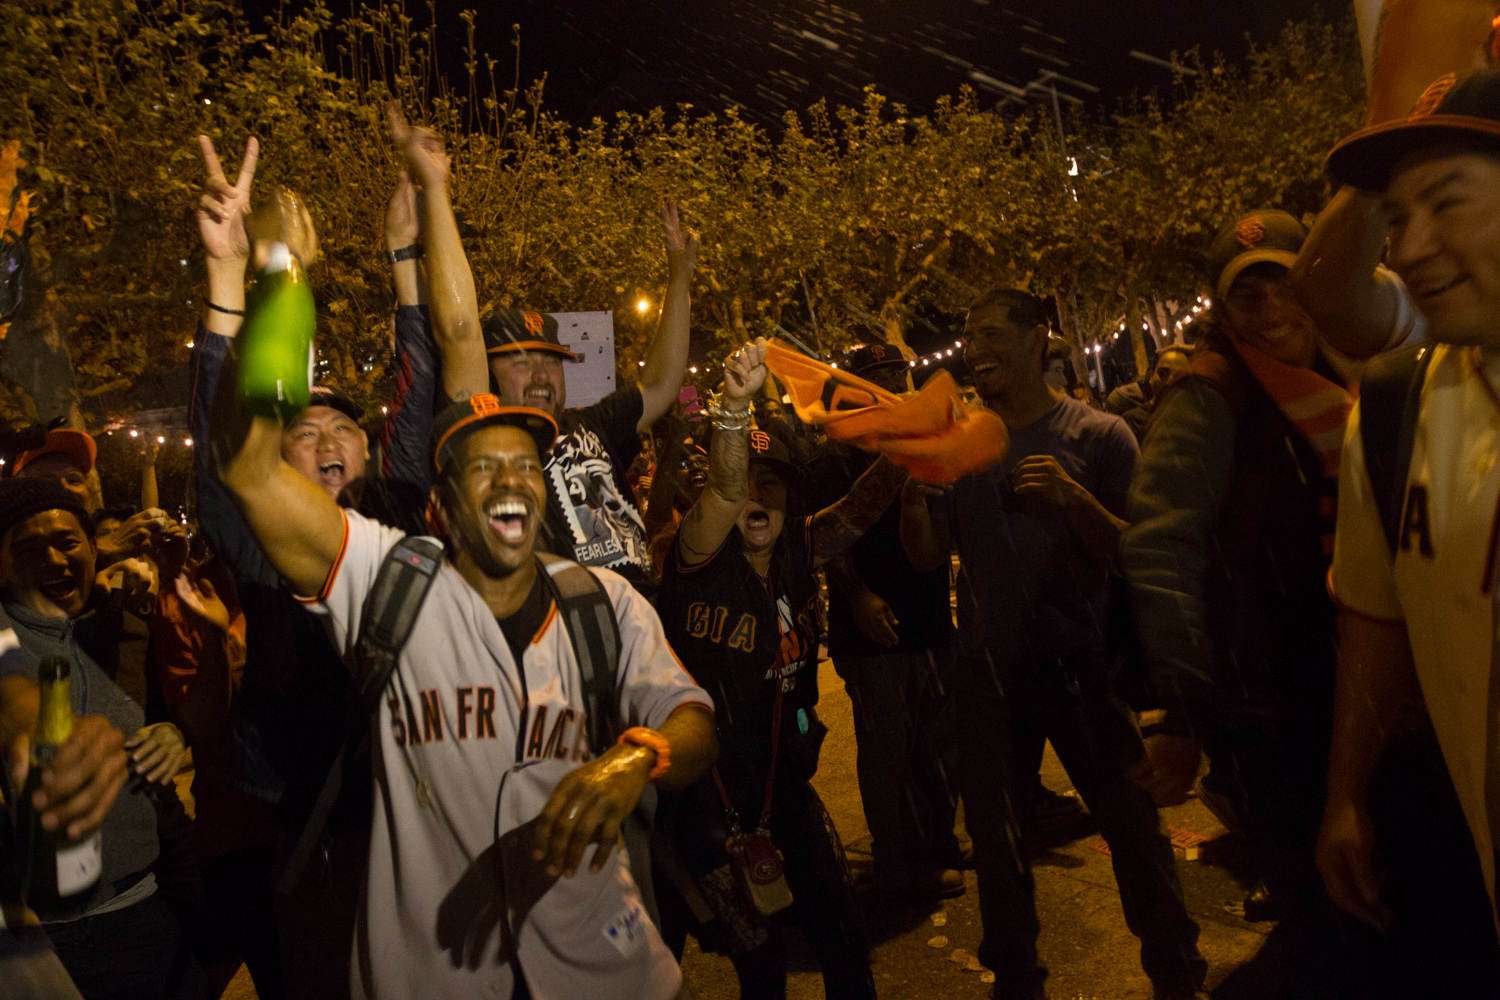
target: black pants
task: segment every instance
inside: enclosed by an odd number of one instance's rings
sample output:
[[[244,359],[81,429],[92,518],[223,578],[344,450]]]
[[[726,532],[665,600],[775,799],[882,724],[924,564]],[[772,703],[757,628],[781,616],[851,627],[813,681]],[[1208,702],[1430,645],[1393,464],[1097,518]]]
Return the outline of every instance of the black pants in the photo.
[[[1245,712],[1224,715],[1215,720],[1203,741],[1219,785],[1229,790],[1255,852],[1258,869],[1278,909],[1279,921],[1273,933],[1285,950],[1286,966],[1275,988],[1274,997],[1334,1000],[1367,996],[1372,986],[1369,969],[1373,940],[1369,929],[1334,906],[1315,866],[1314,853],[1326,795],[1329,732],[1325,712],[1287,711],[1283,719],[1272,719]]]
[[[368,819],[360,826],[358,815],[340,816],[337,807],[318,850],[307,864],[293,893],[285,896],[273,889],[283,989],[292,1000],[321,1000],[351,996],[351,958],[355,950],[358,920],[368,867],[369,841]],[[280,878],[301,828],[285,826],[277,844],[271,870]],[[360,955],[367,951],[367,941],[360,939]]]
[[[259,1000],[282,1000],[285,996],[277,937],[271,843],[247,848],[202,861],[204,886],[212,909],[216,935],[222,945],[240,956],[251,974]],[[329,956],[329,961],[346,960],[347,956]]]
[[[786,878],[794,900],[792,907],[772,918],[767,940],[750,953],[733,957],[743,1000],[783,1000],[786,992],[787,961],[783,922],[796,920],[822,970],[826,996],[833,1000],[873,1000],[875,993],[864,936],[836,853],[825,827],[823,805],[803,775],[783,763],[778,772],[770,824],[773,840],[784,856]],[[694,879],[729,862],[722,846],[728,829],[720,799],[706,778],[684,792],[664,797],[657,819],[659,832],[672,831],[673,852]],[[655,879],[664,941],[680,961],[688,932],[692,932],[707,949],[733,952],[718,921],[699,924],[666,871],[659,869]],[[655,861],[664,861],[662,852],[653,852]]]
[[[1434,995],[1492,998],[1500,994],[1500,955],[1478,857],[1434,734],[1430,730],[1393,739],[1372,777],[1368,795],[1382,900],[1392,913],[1392,926],[1383,935],[1334,907],[1314,863],[1314,852],[1325,800],[1330,711],[1325,707],[1272,720],[1247,713],[1227,714],[1215,720],[1206,742],[1217,778],[1234,800],[1281,919],[1273,934],[1283,942],[1286,959],[1274,996],[1284,998],[1399,998]]]
[[[997,974],[996,997],[1033,997],[1046,974],[1035,951],[1039,929],[1029,857],[1024,844],[1034,820],[1034,782],[1046,741],[1050,741],[1109,845],[1127,926],[1142,941],[1140,962],[1157,987],[1188,990],[1201,987],[1207,966],[1197,949],[1198,926],[1187,915],[1170,842],[1161,830],[1156,808],[1149,796],[1125,777],[1125,768],[1143,752],[1129,711],[1111,695],[1103,655],[1087,651],[1041,661],[1026,661],[1004,667],[987,655],[962,658],[957,695],[969,718],[959,735],[962,757],[961,784],[968,830],[973,840],[983,934],[977,957]]]
[[[857,747],[857,775],[864,811],[873,841],[872,851],[876,868],[904,866],[959,853],[953,830],[958,790],[951,750],[954,708],[952,653],[945,649],[887,653],[877,656],[835,659],[834,665],[851,698]]]
[[[119,910],[60,924],[46,925],[45,930],[59,959],[86,1000],[173,1000],[195,994],[182,980],[182,931],[159,892],[133,905]],[[196,987],[198,996],[204,989],[199,972]]]
[[[1440,983],[1447,995],[1489,1000],[1500,996],[1500,951],[1477,851],[1434,732],[1430,729],[1392,739],[1374,774],[1368,795],[1375,835],[1375,863],[1380,876],[1382,899],[1392,912],[1392,923],[1378,949],[1374,966],[1378,997],[1394,999],[1427,995]]]
[[[778,781],[771,816],[772,839],[785,857],[785,875],[793,897],[792,912],[820,966],[828,1000],[875,1000],[875,991],[864,938],[841,867],[823,823],[824,809],[814,790],[805,782]],[[742,1000],[783,1000],[786,994],[787,964],[784,933],[775,924],[766,943],[749,954],[734,959]]]

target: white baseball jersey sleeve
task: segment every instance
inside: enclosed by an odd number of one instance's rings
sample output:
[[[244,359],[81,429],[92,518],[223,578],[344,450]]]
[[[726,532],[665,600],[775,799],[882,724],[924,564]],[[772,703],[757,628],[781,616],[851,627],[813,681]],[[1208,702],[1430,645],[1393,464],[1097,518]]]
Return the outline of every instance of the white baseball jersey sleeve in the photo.
[[[544,772],[555,780],[590,757],[582,685],[569,635],[553,607],[523,656],[525,690],[500,626],[476,591],[446,561],[440,568],[372,722],[375,803],[367,891],[351,963],[356,996],[376,998],[508,998],[513,987],[511,966],[498,958],[501,936],[495,908],[504,897],[497,867],[501,781],[517,763],[547,761]],[[617,573],[594,569],[616,612],[621,640],[619,707],[624,724],[658,727],[682,705],[713,705],[673,656],[652,606]],[[626,930],[629,948],[610,946],[586,973],[601,984],[597,995],[674,996],[679,973],[653,927],[638,927],[634,885],[619,850],[597,876],[582,867],[566,890],[572,899],[590,882],[611,902],[595,909],[608,917],[597,933],[612,946]],[[344,548],[312,610],[325,616],[333,641],[347,659],[357,641],[361,611],[384,558],[403,534],[347,510]],[[520,939],[537,943],[530,951],[566,964],[569,956],[547,946],[579,933],[578,927],[548,926],[548,913],[594,913],[576,905],[534,907]],[[563,996],[553,984],[569,980],[546,967],[525,965],[532,992],[541,1000]],[[525,800],[539,812],[546,799],[533,793]]]

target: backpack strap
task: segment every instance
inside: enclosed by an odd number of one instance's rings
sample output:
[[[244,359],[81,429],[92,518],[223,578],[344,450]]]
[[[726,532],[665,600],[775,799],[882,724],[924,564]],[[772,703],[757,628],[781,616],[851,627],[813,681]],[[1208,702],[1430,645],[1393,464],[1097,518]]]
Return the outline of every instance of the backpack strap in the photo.
[[[1369,362],[1360,382],[1360,431],[1366,471],[1391,553],[1396,553],[1407,476],[1412,456],[1422,388],[1434,353],[1426,343],[1391,350],[1377,356]]]
[[[590,569],[556,556],[537,552],[542,578],[549,588],[570,640],[581,675],[590,749],[596,759],[612,748],[623,729],[619,715],[618,677],[622,646],[617,616],[605,588]],[[652,827],[657,803],[656,788],[648,783],[635,810],[625,818],[621,830],[631,862],[631,872],[652,922],[660,924],[652,871]]]
[[[443,545],[434,538],[408,536],[399,541],[385,556],[373,586],[364,603],[352,666],[358,688],[357,704],[347,722],[345,740],[330,769],[312,811],[278,881],[277,888],[282,895],[291,895],[321,838],[329,816],[341,790],[346,761],[356,754],[369,733],[368,720],[375,709],[412,631],[423,604],[442,563]]]
[[[591,751],[596,758],[612,747],[621,730],[618,709],[618,671],[622,642],[615,610],[599,579],[587,568],[556,556],[536,553],[543,572],[541,576],[549,588],[570,639],[581,674],[586,711],[586,723]]]

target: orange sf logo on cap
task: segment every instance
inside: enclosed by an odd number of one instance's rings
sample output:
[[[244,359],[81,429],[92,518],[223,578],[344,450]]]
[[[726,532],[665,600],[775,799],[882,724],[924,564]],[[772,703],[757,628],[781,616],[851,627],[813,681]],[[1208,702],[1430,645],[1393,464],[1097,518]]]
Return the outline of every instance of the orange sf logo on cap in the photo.
[[[759,430],[753,430],[750,436],[750,443],[753,450],[757,453],[764,453],[769,451],[770,447],[770,437],[766,432]]]
[[[1249,218],[1241,221],[1235,227],[1236,238],[1241,245],[1247,248],[1252,248],[1263,239],[1265,232],[1264,226],[1261,220],[1257,218]]]
[[[524,312],[524,324],[528,332],[534,335],[540,334],[544,328],[544,323],[542,315],[535,312]]]
[[[883,361],[885,356],[886,349],[884,345],[872,345],[870,348],[874,357],[878,361]]]
[[[1436,112],[1438,106],[1456,84],[1458,79],[1456,74],[1450,72],[1431,83],[1418,99],[1408,119],[1415,119],[1427,116]]]
[[[501,409],[500,401],[494,394],[484,393],[471,396],[469,401],[475,415],[480,417],[498,414]]]

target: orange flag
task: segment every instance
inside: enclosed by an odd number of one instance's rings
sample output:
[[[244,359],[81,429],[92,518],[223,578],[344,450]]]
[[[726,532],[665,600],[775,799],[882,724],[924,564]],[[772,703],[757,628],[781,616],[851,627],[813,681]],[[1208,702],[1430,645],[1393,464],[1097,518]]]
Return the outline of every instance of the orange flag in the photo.
[[[766,364],[786,388],[798,416],[805,422],[822,425],[830,438],[886,455],[920,482],[945,485],[999,463],[1008,448],[1008,434],[1001,419],[988,409],[967,407],[951,375],[940,370],[914,396],[904,397],[771,341]]]

